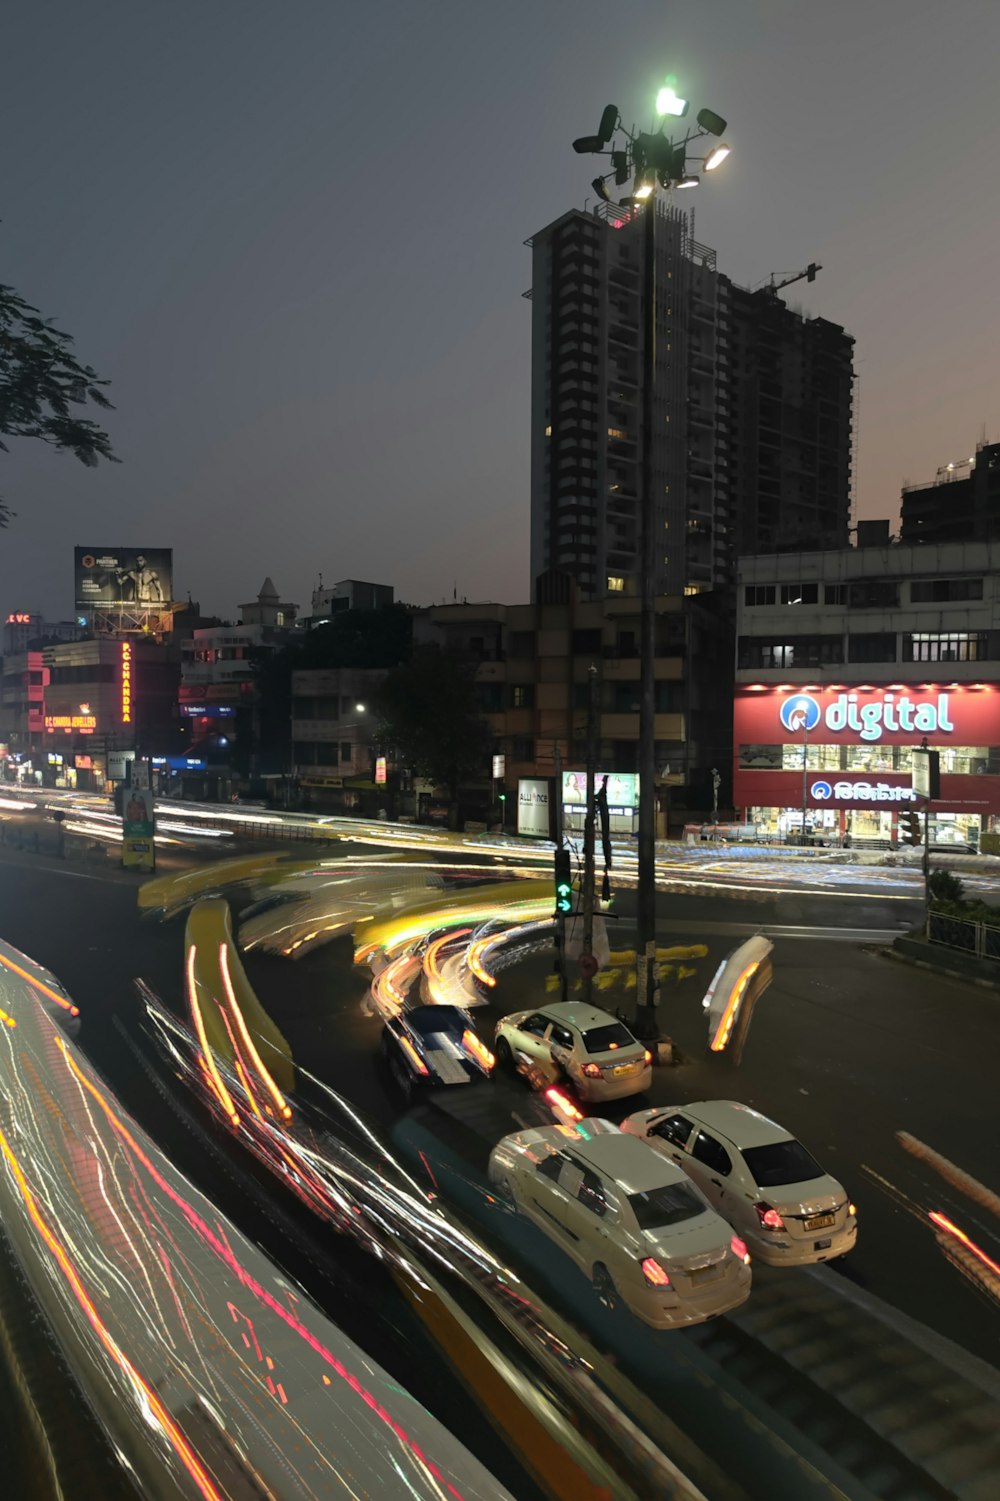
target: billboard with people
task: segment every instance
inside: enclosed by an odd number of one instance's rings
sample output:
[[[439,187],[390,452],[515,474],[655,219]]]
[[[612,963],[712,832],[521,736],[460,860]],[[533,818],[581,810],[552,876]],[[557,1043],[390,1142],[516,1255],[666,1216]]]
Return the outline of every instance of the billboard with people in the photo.
[[[76,547],[74,553],[75,575],[75,606],[78,613],[122,609],[154,610],[168,607],[172,599],[172,549],[156,548],[98,548]]]

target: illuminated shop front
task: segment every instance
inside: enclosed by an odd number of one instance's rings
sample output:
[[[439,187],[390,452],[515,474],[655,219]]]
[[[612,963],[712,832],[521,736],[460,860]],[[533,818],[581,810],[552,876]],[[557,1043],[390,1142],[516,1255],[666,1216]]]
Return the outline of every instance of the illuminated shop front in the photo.
[[[595,775],[595,793],[599,793],[605,778],[611,834],[632,835],[637,832],[638,814],[638,791],[639,779],[636,774],[606,773],[602,769]],[[562,781],[562,806],[563,828],[566,833],[583,835],[586,812],[586,773],[581,771],[563,772]]]
[[[941,797],[931,810],[931,843],[977,846],[982,832],[1000,827],[1000,684],[923,684],[837,685],[805,688],[750,684],[737,684],[734,708],[734,800],[746,820],[773,838],[801,834],[804,811],[806,833],[832,840],[895,842],[900,838],[900,814],[923,809],[911,790],[912,751],[923,742],[940,753]]]

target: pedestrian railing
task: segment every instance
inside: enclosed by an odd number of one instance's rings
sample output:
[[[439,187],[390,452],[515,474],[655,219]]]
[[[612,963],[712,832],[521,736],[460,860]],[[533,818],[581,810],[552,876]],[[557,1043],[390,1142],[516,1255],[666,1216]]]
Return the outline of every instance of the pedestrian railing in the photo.
[[[930,942],[963,951],[978,958],[1000,961],[1000,924],[986,923],[932,911],[928,918],[927,936]]]

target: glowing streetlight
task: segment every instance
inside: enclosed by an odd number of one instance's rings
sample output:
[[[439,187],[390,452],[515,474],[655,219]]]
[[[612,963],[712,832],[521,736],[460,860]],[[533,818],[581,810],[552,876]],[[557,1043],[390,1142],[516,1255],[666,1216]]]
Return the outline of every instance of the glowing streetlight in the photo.
[[[689,105],[688,101],[679,97],[676,93],[672,84],[668,83],[658,91],[656,98],[656,111],[659,116],[668,115],[682,118],[687,112]]]
[[[703,164],[705,171],[712,171],[719,167],[731,152],[731,147],[725,142],[721,142],[710,151]]]

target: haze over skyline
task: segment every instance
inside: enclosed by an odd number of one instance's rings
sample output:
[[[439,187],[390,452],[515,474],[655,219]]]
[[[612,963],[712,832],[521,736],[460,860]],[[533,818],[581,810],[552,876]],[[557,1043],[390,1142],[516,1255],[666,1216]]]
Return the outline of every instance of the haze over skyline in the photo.
[[[938,466],[970,456],[979,437],[1000,438],[999,307],[992,281],[1000,205],[992,189],[1000,130],[992,104],[1000,9],[992,0],[845,0],[835,8],[787,0],[718,0],[699,9],[629,0],[612,11],[589,0],[514,0],[501,10],[444,0],[419,8],[389,0],[358,7],[304,0],[278,7],[255,0],[181,0],[168,10],[138,10],[121,0],[42,0],[7,17],[0,122],[7,147],[0,196],[0,277],[75,337],[78,356],[112,381],[106,425],[122,464],[90,470],[25,440],[0,457],[0,492],[19,515],[0,537],[0,609],[71,615],[73,545],[174,547],[176,591],[227,617],[271,575],[282,597],[306,606],[317,575],[383,580],[416,604],[452,595],[518,601],[528,598],[529,253],[521,241],[587,197],[594,167],[570,148],[613,99],[626,120],[645,120],[664,73],[675,73],[681,93],[726,115],[733,157],[696,195],[697,238],[717,249],[720,268],[745,285],[819,261],[818,281],[790,288],[790,304],[844,325],[856,340],[860,422],[859,515],[897,517],[901,482],[931,480]]]

